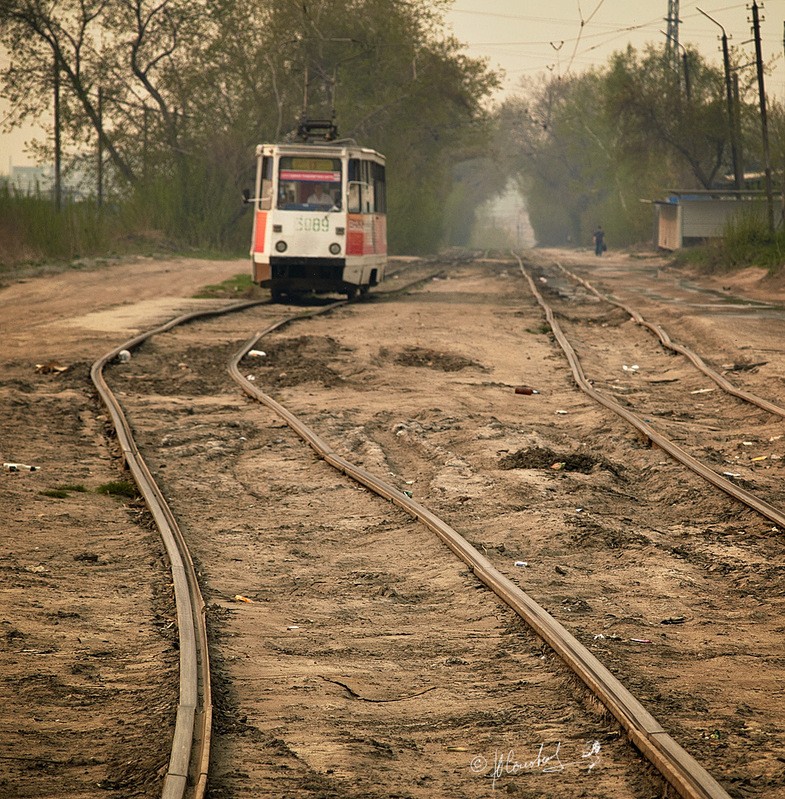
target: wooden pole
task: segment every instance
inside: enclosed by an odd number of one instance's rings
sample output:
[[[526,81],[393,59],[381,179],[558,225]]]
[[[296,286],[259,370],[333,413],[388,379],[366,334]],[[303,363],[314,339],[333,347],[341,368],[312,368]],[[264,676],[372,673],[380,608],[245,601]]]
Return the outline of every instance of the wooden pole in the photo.
[[[756,54],[756,61],[763,143],[765,178],[765,187],[767,199],[767,210],[769,231],[773,236],[774,230],[774,217],[772,180],[765,92],[759,18],[757,1],[753,0],[752,5],[753,29]]]
[[[97,204],[100,209],[103,204],[103,119],[103,94],[102,87],[98,87],[98,142],[97,165]]]
[[[61,211],[62,201],[62,193],[61,174],[62,168],[61,145],[61,124],[60,101],[60,67],[58,54],[55,52],[53,70],[54,110],[54,196],[53,198],[56,211]]]

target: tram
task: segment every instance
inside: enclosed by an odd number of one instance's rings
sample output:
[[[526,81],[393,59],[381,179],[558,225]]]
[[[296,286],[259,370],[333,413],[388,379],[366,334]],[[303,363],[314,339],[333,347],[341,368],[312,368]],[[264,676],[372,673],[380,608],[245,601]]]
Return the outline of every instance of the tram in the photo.
[[[358,292],[363,294],[383,280],[387,261],[385,157],[376,151],[358,146],[354,142],[325,140],[286,144],[261,144],[256,147],[257,170],[254,198],[246,191],[245,201],[254,204],[251,256],[253,281],[270,289],[274,301],[307,293],[343,293],[351,300]]]

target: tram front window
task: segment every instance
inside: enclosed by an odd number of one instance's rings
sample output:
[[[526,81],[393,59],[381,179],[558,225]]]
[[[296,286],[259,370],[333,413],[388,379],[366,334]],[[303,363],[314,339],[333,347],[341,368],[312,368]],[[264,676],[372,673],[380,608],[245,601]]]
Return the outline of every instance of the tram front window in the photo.
[[[341,163],[339,159],[296,157],[281,157],[279,167],[278,208],[283,210],[314,211],[322,211],[341,210]]]

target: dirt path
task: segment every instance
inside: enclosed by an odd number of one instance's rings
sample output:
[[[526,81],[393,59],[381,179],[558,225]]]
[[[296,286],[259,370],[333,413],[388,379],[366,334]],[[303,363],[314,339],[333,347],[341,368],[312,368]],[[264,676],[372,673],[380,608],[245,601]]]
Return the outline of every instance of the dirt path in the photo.
[[[155,796],[160,794],[159,771],[167,763],[178,666],[169,579],[159,539],[135,501],[97,492],[100,487],[125,478],[105,436],[105,420],[89,381],[89,364],[138,330],[209,301],[188,299],[202,286],[228,278],[244,268],[239,262],[139,261],[115,267],[68,273],[16,283],[0,290],[0,339],[2,343],[2,381],[0,385],[0,453],[3,461],[35,466],[38,471],[0,472],[0,508],[4,541],[0,556],[0,677],[4,699],[0,731],[0,793],[5,797]]]
[[[218,685],[214,799],[244,796],[491,796],[489,773],[471,769],[473,759],[512,749],[523,760],[541,743],[562,745],[576,759],[596,739],[602,754],[592,772],[506,774],[497,789],[520,796],[647,798],[658,790],[603,720],[502,607],[470,590],[474,579],[423,532],[317,461],[272,414],[249,404],[222,373],[229,354],[277,310],[262,309],[173,332],[110,374],[201,563],[216,648]],[[782,751],[782,683],[758,685],[754,666],[781,650],[782,544],[770,541],[768,526],[634,442],[630,429],[577,393],[512,262],[469,267],[400,299],[362,304],[289,328],[261,346],[268,355],[243,367],[349,458],[397,483],[444,517],[573,631],[630,684],[686,748],[744,796],[785,797]],[[196,289],[246,270],[245,262],[142,262],[11,285],[0,292],[3,376],[0,397],[3,459],[41,465],[41,472],[4,473],[2,504],[13,530],[2,553],[0,675],[11,704],[1,724],[0,790],[7,796],[154,796],[173,698],[164,691],[176,667],[170,601],[160,544],[134,503],[97,493],[96,488],[121,477],[87,378],[88,363],[139,329],[211,301],[189,299]],[[708,285],[705,293],[657,259],[615,254],[596,260],[570,251],[538,254],[590,272],[590,280],[664,322],[672,336],[700,351],[721,347],[721,361],[767,363],[737,374],[749,389],[776,398],[785,373],[773,311],[728,310],[731,295],[776,297],[755,275]],[[35,363],[71,365],[65,373],[36,373]],[[749,440],[750,419],[739,418],[738,440]],[[537,386],[538,396],[515,395],[520,384]],[[576,456],[583,468],[552,469]],[[149,698],[154,705],[137,719],[129,719]],[[63,499],[39,493],[65,486]],[[686,623],[662,626],[661,620],[683,616]]]

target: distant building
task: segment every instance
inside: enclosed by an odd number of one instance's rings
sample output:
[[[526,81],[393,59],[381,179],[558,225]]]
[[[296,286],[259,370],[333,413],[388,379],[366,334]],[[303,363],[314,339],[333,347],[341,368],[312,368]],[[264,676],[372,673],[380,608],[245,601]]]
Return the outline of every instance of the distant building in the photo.
[[[8,185],[20,194],[31,195],[48,193],[52,190],[54,178],[54,170],[52,166],[12,166],[7,181]]]
[[[6,176],[0,176],[0,185],[6,185],[16,194],[27,196],[51,196],[54,189],[54,167],[50,165],[38,166],[18,166],[10,165],[10,174]],[[86,178],[83,169],[70,169],[63,177],[61,189],[63,200],[82,200],[95,193]]]

